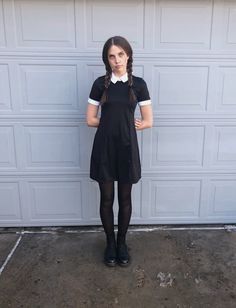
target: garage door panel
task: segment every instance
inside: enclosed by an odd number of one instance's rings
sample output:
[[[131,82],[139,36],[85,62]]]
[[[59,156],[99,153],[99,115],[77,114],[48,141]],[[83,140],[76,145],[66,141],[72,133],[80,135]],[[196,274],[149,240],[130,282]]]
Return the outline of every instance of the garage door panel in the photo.
[[[236,80],[236,67],[234,66],[219,66],[216,72],[217,76],[217,89],[218,94],[216,98],[215,107],[216,111],[229,113],[236,112],[236,86],[235,88]]]
[[[3,0],[0,0],[0,47],[6,47],[5,31],[5,26],[3,20],[4,20],[3,17]]]
[[[45,1],[18,0],[14,0],[14,8],[16,19],[16,26],[17,46],[32,47],[55,47],[59,48],[68,47],[75,47],[75,5],[73,0],[63,1],[65,0]]]
[[[3,169],[8,169],[16,168],[16,153],[15,144],[14,131],[14,127],[12,126],[0,126],[0,170]]]
[[[27,158],[26,165],[26,169],[31,168],[60,168],[64,169],[70,167],[76,168],[80,168],[80,151],[79,147],[80,143],[79,134],[79,129],[77,126],[73,127],[67,126],[49,126],[45,125],[39,126],[25,126],[25,139]]]
[[[179,64],[177,65],[173,64],[170,66],[153,66],[153,80],[155,81],[154,94],[154,98],[157,98],[157,104],[154,105],[154,109],[158,112],[178,113],[202,111],[206,111],[208,89],[209,67],[194,66],[190,63],[188,66]]]
[[[95,64],[87,64],[86,67],[87,73],[89,77],[90,82],[93,83],[93,81],[99,77],[100,76],[105,74],[103,65],[101,63],[100,65],[93,63]]]
[[[156,168],[160,166],[165,166],[167,170],[170,168],[172,169],[181,166],[182,169],[185,166],[197,166],[201,167],[203,163],[204,151],[204,126],[189,126],[177,125],[175,126],[154,126],[152,129],[152,145],[151,143],[152,151],[151,150],[152,156],[151,167]]]
[[[155,30],[154,37],[156,38],[155,45],[156,48],[177,49],[210,49],[212,14],[212,1],[179,1],[177,2],[172,0],[164,1],[155,0],[156,6]],[[202,23],[198,23],[200,19]]]
[[[74,219],[82,219],[82,197],[81,181],[54,181],[34,181],[28,182],[28,186],[30,199],[30,209],[29,207],[30,215],[30,220],[36,220],[53,219],[57,220]]]
[[[213,33],[212,46],[214,49],[234,51],[236,50],[236,33],[235,29],[236,25],[236,4],[234,0],[226,0],[222,1],[218,1],[214,8],[214,19],[215,21],[213,25]]]
[[[145,20],[144,11],[144,0],[125,1],[121,1],[117,2],[105,0],[99,1],[89,0],[91,1],[86,1],[86,21],[88,26],[87,41],[87,48],[92,47],[94,48],[103,46],[104,42],[107,38],[112,36],[116,33],[124,36],[131,42],[134,47],[139,48],[144,48],[144,31],[145,29],[144,24]],[[116,22],[121,16],[122,11],[122,22]],[[104,12],[109,12],[104,18]]]
[[[214,152],[212,164],[216,166],[224,166],[224,168],[230,167],[228,168],[236,167],[236,126],[229,126],[225,125],[223,126],[216,126],[214,127],[215,131],[215,135],[213,149],[213,154]]]
[[[231,221],[235,221],[236,217],[236,179],[232,180],[228,180],[221,178],[223,179],[211,180],[210,187],[210,204],[209,211],[208,215],[214,217],[231,218]]]
[[[2,64],[0,66],[0,110],[8,110],[8,111],[12,109],[11,97],[10,90],[10,82],[9,69],[8,65]]]
[[[19,64],[20,76],[20,82],[23,106],[22,107],[23,111],[31,111],[38,110],[45,111],[49,110],[56,111],[64,110],[65,111],[78,110],[78,99],[77,86],[78,82],[76,65],[58,64],[50,64],[46,65],[41,63],[36,65],[32,64]]]
[[[91,129],[91,127],[85,126],[82,122],[79,126],[79,152],[80,154],[79,157],[80,168],[81,172],[82,170],[86,172],[87,173],[89,169],[90,165],[90,157],[89,153],[91,152],[92,147],[94,138],[96,131],[96,129]]]
[[[20,195],[19,184],[16,182],[6,182],[0,181],[0,201],[1,199],[0,206],[0,224],[6,222],[11,221],[11,223],[17,221],[21,221],[22,218],[21,209]]]
[[[228,25],[228,40],[229,44],[236,44],[236,34],[235,30],[236,26],[236,5],[234,5],[234,6],[230,8],[229,14]]]
[[[86,211],[91,220],[96,221],[94,220],[98,220],[100,216],[99,212],[100,208],[100,194],[99,187],[95,181],[93,181],[89,180],[88,185],[88,204],[87,211]]]
[[[189,180],[188,181],[184,180],[173,181],[173,180],[168,181],[168,180],[159,181],[151,180],[149,186],[150,184],[151,196],[151,217],[165,218],[176,217],[181,217],[185,219],[188,217],[192,218],[199,216],[200,203],[201,187],[201,181]]]
[[[139,219],[142,224],[142,218],[143,214],[142,209],[142,196],[144,192],[143,191],[142,187],[142,183],[140,180],[140,182],[132,186],[132,218],[135,219]]]

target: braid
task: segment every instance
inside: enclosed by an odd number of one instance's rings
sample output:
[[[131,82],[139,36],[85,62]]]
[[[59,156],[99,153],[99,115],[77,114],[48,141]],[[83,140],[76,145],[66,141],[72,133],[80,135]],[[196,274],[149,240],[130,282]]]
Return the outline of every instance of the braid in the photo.
[[[132,72],[132,64],[130,61],[127,63],[127,67],[128,81],[129,87],[132,87],[133,83]]]
[[[110,84],[111,80],[111,69],[108,67],[106,67],[106,72],[104,83],[105,88],[101,98],[101,104],[105,103],[106,102],[108,98],[107,95],[108,97],[107,92],[109,90],[107,90]]]
[[[136,101],[136,96],[133,89],[133,83],[132,68],[132,64],[133,60],[132,56],[130,56],[127,64],[128,83],[129,87],[129,99],[131,103]]]

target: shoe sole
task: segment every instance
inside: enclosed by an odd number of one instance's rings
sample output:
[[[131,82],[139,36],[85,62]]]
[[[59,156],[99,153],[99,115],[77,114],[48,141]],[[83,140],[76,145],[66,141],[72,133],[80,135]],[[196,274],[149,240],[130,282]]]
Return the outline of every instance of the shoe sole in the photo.
[[[130,261],[126,263],[123,263],[118,261],[117,264],[122,267],[126,267],[130,265]]]
[[[115,267],[117,264],[117,262],[111,263],[107,263],[109,262],[104,261],[104,264],[109,267]]]

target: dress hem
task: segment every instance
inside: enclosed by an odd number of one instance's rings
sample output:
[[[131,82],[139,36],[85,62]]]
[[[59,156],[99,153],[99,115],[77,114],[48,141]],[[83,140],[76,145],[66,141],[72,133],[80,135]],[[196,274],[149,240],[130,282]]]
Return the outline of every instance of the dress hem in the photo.
[[[114,180],[113,178],[104,180],[95,178],[90,176],[91,179],[95,181],[103,183],[106,182],[115,181],[119,181],[120,183],[135,184],[141,179],[141,177],[135,180],[133,179],[134,180],[124,181],[120,180],[115,178]]]

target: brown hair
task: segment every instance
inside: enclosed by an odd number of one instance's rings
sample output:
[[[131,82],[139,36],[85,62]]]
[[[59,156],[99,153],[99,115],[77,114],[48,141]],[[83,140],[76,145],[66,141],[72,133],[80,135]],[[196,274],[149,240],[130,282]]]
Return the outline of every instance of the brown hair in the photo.
[[[108,97],[107,96],[107,90],[110,84],[112,71],[108,60],[108,52],[110,48],[114,45],[122,48],[126,53],[129,58],[127,62],[128,86],[129,84],[129,98],[130,102],[135,102],[136,98],[134,91],[132,87],[133,85],[132,70],[133,56],[133,52],[131,46],[127,40],[123,37],[119,36],[115,36],[110,38],[105,42],[102,53],[102,58],[105,65],[106,73],[104,83],[105,89],[101,98],[101,102],[102,104],[106,102],[107,102]]]

